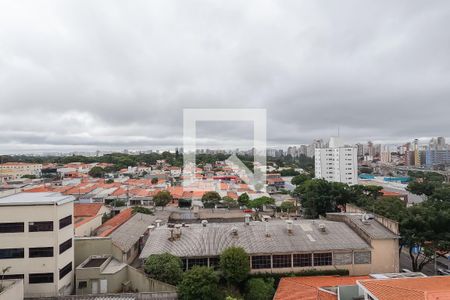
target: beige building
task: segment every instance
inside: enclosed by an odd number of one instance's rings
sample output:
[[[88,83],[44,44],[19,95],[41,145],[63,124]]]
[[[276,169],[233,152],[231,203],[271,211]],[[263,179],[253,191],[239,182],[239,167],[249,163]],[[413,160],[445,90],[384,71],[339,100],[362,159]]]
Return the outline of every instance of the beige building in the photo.
[[[399,268],[398,249],[398,235],[376,220],[362,221],[363,214],[333,214],[326,220],[289,220],[285,222],[280,220],[275,220],[267,222],[216,223],[190,224],[184,228],[180,223],[172,227],[162,226],[151,231],[148,239],[140,255],[142,260],[153,254],[168,252],[181,258],[185,269],[189,269],[195,265],[214,266],[218,265],[220,253],[227,248],[233,246],[241,247],[249,254],[251,273],[277,273],[300,272],[310,270],[332,270],[339,269],[348,270],[350,275],[366,275],[372,273],[397,272]]]
[[[25,297],[46,297],[71,294],[73,285],[74,253],[72,245],[73,241],[73,197],[54,193],[45,192],[43,193],[19,193],[0,198],[0,268],[11,267],[6,274],[5,279],[23,279]]]
[[[76,272],[76,285],[75,287],[77,295],[112,293],[125,292],[143,292],[164,293],[172,295],[176,300],[176,287],[148,277],[141,271],[134,268],[123,261],[123,254],[114,244],[111,237],[75,237],[75,264],[77,265]]]
[[[102,218],[105,213],[108,214],[110,213],[110,209],[105,206],[101,203],[74,203],[74,218],[75,236],[91,236],[96,228],[102,225]]]
[[[7,280],[3,280],[0,285],[0,300],[23,300],[24,298],[24,291],[23,280],[21,279],[9,279]]]
[[[17,162],[7,162],[9,163],[0,164],[0,183],[10,180],[15,180],[20,178],[25,175],[33,175],[37,177],[41,177],[42,164],[25,163]]]

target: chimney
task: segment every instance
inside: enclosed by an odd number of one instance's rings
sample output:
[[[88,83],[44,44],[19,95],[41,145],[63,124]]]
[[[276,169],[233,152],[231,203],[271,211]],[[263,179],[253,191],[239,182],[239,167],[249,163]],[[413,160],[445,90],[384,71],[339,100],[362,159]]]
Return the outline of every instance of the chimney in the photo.
[[[147,227],[146,235],[149,235],[151,231],[152,232],[154,230],[155,226],[153,225],[151,225]]]
[[[158,219],[159,220],[155,220],[156,226],[156,227],[160,227],[160,225],[162,221]]]
[[[202,220],[201,223],[203,227],[206,227],[208,223],[208,221],[206,220]]]
[[[293,232],[293,221],[291,220],[286,220],[286,223],[288,234],[292,234]]]
[[[249,225],[250,223],[250,214],[245,214],[245,225]]]

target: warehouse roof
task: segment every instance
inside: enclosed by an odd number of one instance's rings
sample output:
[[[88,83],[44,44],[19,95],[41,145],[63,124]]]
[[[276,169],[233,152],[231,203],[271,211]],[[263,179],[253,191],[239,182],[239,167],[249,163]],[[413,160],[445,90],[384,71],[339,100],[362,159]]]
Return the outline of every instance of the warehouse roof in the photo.
[[[74,201],[74,197],[60,194],[62,193],[48,192],[38,192],[36,193],[18,193],[8,196],[0,198],[0,206],[5,206],[28,205],[59,205]]]
[[[232,246],[241,246],[250,254],[280,253],[304,252],[338,250],[370,250],[370,246],[362,239],[347,225],[343,222],[337,222],[325,220],[309,220],[293,221],[292,233],[288,233],[286,222],[276,220],[268,223],[266,232],[266,224],[262,222],[252,222],[249,226],[243,223],[209,224],[205,227],[200,224],[191,224],[187,227],[181,227],[181,236],[174,240],[170,239],[172,229],[165,226],[155,229],[151,234],[141,254],[141,259],[153,254],[168,252],[179,257],[212,256],[218,255],[226,248]],[[326,228],[323,232],[319,227],[321,224]]]

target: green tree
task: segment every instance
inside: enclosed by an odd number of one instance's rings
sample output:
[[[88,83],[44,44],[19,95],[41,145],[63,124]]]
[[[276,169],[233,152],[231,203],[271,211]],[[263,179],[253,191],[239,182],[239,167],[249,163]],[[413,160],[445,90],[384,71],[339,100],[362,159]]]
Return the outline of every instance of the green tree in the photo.
[[[160,191],[154,196],[153,200],[156,207],[161,207],[162,209],[173,199],[171,193],[165,190],[162,191]]]
[[[228,208],[234,208],[239,207],[239,203],[235,200],[230,197],[226,196],[225,195],[222,199],[222,203],[228,206]]]
[[[158,178],[154,177],[151,179],[151,184],[157,184],[158,182]]]
[[[292,178],[291,182],[292,184],[297,186],[302,184],[306,181],[311,179],[311,176],[307,174],[303,173]]]
[[[264,205],[271,205],[275,204],[275,200],[273,198],[265,196],[263,196],[250,201],[248,206],[251,208],[256,208],[262,210]]]
[[[225,280],[230,284],[238,284],[244,281],[247,277],[250,271],[249,259],[248,255],[244,249],[240,247],[230,247],[225,249],[220,256],[220,269]]]
[[[153,215],[153,212],[148,208],[147,208],[140,206],[134,206],[132,210],[133,210],[133,214],[136,213],[141,213],[151,215]]]
[[[280,175],[283,176],[298,176],[300,173],[299,172],[294,170],[293,168],[288,168],[290,169],[285,169],[280,171]]]
[[[212,208],[216,205],[221,201],[221,197],[220,196],[217,192],[213,191],[208,191],[203,195],[201,200],[202,200],[203,203],[205,208]]]
[[[182,281],[178,284],[177,288],[178,288],[179,299],[186,300],[213,300],[222,298],[220,293],[218,293],[219,287],[219,277],[213,269],[208,267],[202,266],[194,266],[193,268],[183,274]]]
[[[246,289],[245,300],[271,300],[275,292],[274,283],[274,278],[261,279],[263,278],[252,278],[247,282]]]
[[[88,171],[89,176],[96,178],[103,178],[106,172],[105,171],[102,167],[97,166],[93,166],[95,167],[91,168],[89,172]]]
[[[421,203],[408,208],[408,213],[403,219],[400,224],[400,231],[402,238],[402,244],[408,248],[411,259],[412,267],[412,271],[421,271],[425,265],[433,261],[435,252],[438,251],[442,254],[450,251],[450,209],[444,209],[428,201]],[[418,249],[415,253],[414,249]]]
[[[245,193],[241,194],[238,198],[238,202],[240,206],[244,206],[248,207],[250,199],[247,193]]]
[[[110,179],[112,178],[108,179],[104,182],[107,184],[111,184],[114,183],[114,179]]]
[[[126,202],[123,200],[118,199],[114,200],[111,204],[113,207],[121,207],[126,206]]]
[[[168,253],[163,253],[149,256],[145,262],[144,269],[147,274],[152,278],[174,285],[178,284],[181,280],[183,275],[182,266],[182,262],[180,258],[175,256]]]
[[[289,213],[293,212],[295,209],[295,204],[293,202],[289,201],[285,201],[281,204],[280,208],[281,210],[286,212]]]

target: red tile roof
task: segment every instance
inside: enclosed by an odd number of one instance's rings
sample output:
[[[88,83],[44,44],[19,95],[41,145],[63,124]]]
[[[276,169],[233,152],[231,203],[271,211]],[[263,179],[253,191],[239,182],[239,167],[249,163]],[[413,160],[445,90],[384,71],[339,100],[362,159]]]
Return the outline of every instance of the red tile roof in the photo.
[[[95,230],[97,236],[104,237],[108,236],[119,227],[128,220],[132,217],[132,208],[127,208],[115,216],[104,223]]]
[[[102,203],[75,203],[74,206],[74,216],[77,217],[88,217],[95,216],[99,213],[98,212],[103,205]]]
[[[349,277],[331,276],[309,276],[307,277],[285,277],[281,279],[274,297],[273,300],[295,300],[299,299],[306,300],[320,300],[337,299],[337,295],[329,291],[319,288],[326,287],[333,287],[343,285],[355,285],[357,280],[369,279],[369,276],[353,276]]]
[[[359,280],[358,283],[380,300],[394,300],[398,299],[419,300],[450,300],[450,276],[435,276],[433,277],[408,278],[369,280]]]

